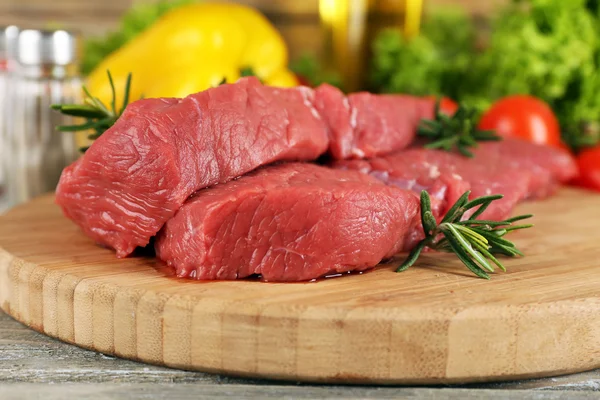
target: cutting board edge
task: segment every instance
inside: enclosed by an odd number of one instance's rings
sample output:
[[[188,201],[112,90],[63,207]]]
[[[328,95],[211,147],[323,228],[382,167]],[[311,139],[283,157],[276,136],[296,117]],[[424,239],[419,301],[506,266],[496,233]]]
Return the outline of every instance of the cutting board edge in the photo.
[[[600,281],[596,273],[600,258],[580,253],[598,248],[577,232],[595,228],[595,219],[576,223],[568,237],[543,237],[553,249],[544,260],[531,255],[511,265],[511,271],[487,283],[436,269],[417,268],[394,280],[386,272],[322,282],[290,294],[287,285],[266,285],[264,291],[275,295],[274,300],[262,295],[261,283],[218,284],[219,290],[202,289],[197,296],[195,283],[188,283],[187,295],[180,295],[181,281],[166,279],[143,260],[119,260],[129,271],[117,274],[107,251],[94,248],[61,213],[50,195],[14,209],[0,217],[0,239],[14,254],[0,249],[0,308],[32,329],[86,349],[152,364],[238,376],[325,383],[444,384],[498,381],[559,375],[597,368],[600,357],[600,326],[596,323],[600,304]],[[582,210],[587,215],[600,204],[600,197],[580,197],[582,193],[573,189],[563,190],[555,198],[526,206],[544,215],[537,228],[549,233],[559,220],[576,221]],[[410,298],[411,307],[398,307],[392,299],[398,295]],[[580,209],[561,208],[560,216],[554,211],[572,203],[574,198],[582,199]],[[24,260],[41,260],[40,254],[52,255],[52,262],[38,265]],[[488,290],[498,290],[497,303],[486,304]],[[528,239],[531,249],[540,248],[537,235]],[[458,299],[461,306],[458,314],[449,304]],[[551,258],[558,250],[561,258]]]
[[[0,294],[0,308],[20,322],[39,332],[77,346],[102,353],[157,365],[244,377],[256,377],[280,380],[298,380],[317,383],[371,384],[443,384],[474,383],[488,381],[502,381],[531,378],[542,376],[554,376],[600,368],[600,363],[591,358],[588,362],[580,362],[578,366],[565,367],[560,365],[550,366],[544,370],[537,370],[532,372],[518,371],[494,375],[486,374],[478,376],[471,371],[467,373],[459,367],[451,367],[452,363],[448,361],[444,373],[438,376],[420,377],[402,377],[400,372],[399,376],[376,377],[351,373],[338,373],[323,370],[321,374],[300,373],[296,371],[292,373],[278,373],[269,368],[259,371],[251,371],[240,369],[217,367],[195,363],[182,363],[165,359],[164,354],[157,358],[151,351],[145,353],[138,348],[133,353],[120,351],[109,344],[100,345],[94,334],[93,310],[90,318],[84,318],[87,322],[91,321],[92,325],[80,333],[74,320],[72,330],[64,326],[60,329],[57,323],[45,324],[49,317],[45,310],[38,310],[30,300],[43,299],[43,302],[60,304],[61,299],[76,299],[78,289],[82,281],[67,273],[53,273],[63,280],[72,281],[74,285],[67,285],[44,294],[45,279],[54,272],[43,274],[43,268],[13,256],[0,247],[0,287],[5,288],[7,282],[19,288],[17,293],[13,290]],[[483,316],[488,324],[494,318],[480,314],[476,307],[460,317],[460,324],[481,323]],[[565,300],[548,303],[554,312],[561,308],[577,310],[582,308],[582,301]],[[114,293],[123,288],[119,285],[103,282],[93,282],[91,278],[87,280],[86,288],[102,285],[102,290]],[[93,304],[93,294],[91,299],[87,296],[79,296],[79,300],[74,302],[72,319],[76,318],[78,308]],[[178,295],[170,295],[158,300],[162,309],[169,303],[190,300]],[[143,302],[144,298],[155,302],[160,293],[145,289],[138,300]],[[378,319],[361,318],[369,315],[363,315],[358,318],[353,318],[350,325],[355,326]],[[319,326],[323,315],[316,318],[302,319],[306,323],[315,323]],[[319,357],[325,354],[306,350],[305,358]],[[229,313],[228,318],[243,317],[247,312],[242,311]],[[439,314],[434,316],[421,318],[421,323],[439,319]],[[333,308],[332,312],[342,313],[349,312],[349,308]],[[114,319],[109,337],[115,340]],[[504,314],[497,322],[499,327],[509,315]],[[163,352],[168,338],[162,331]],[[205,309],[208,314],[219,312],[219,306],[214,309]],[[360,315],[369,311],[368,306],[358,310]],[[138,304],[138,307],[152,307],[156,304]],[[590,349],[592,354],[600,354],[600,349]],[[452,325],[453,321],[450,317],[445,323]],[[600,298],[587,300],[600,303]],[[86,315],[85,310],[81,310],[78,315]],[[346,327],[340,327],[340,336]],[[579,316],[573,315],[573,320],[578,320]],[[514,311],[518,313],[522,311],[516,307]],[[293,318],[300,319],[300,316],[287,316]],[[390,318],[391,323],[396,319]],[[494,330],[493,326],[487,330]]]
[[[570,369],[557,369],[512,375],[484,376],[472,376],[447,378],[443,377],[419,378],[400,378],[380,379],[368,377],[338,374],[339,375],[317,377],[313,375],[284,375],[264,373],[259,374],[248,372],[233,371],[225,369],[218,369],[207,367],[197,367],[191,368],[187,365],[171,364],[134,357],[126,357],[114,352],[106,352],[68,340],[47,333],[35,326],[28,325],[11,315],[4,307],[0,306],[3,311],[16,321],[39,333],[86,350],[97,352],[105,355],[156,366],[206,373],[224,375],[235,378],[246,379],[264,379],[283,382],[299,381],[304,383],[321,384],[366,385],[446,385],[504,382],[532,379],[549,378],[585,372],[600,368],[600,363],[592,364],[578,368]]]

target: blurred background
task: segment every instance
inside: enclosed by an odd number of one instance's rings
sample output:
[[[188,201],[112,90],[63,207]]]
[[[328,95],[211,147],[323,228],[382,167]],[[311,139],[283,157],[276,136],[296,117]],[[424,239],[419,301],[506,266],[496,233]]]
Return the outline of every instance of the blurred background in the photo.
[[[100,35],[116,28],[122,15],[133,5],[158,3],[158,0],[107,0],[103,1],[85,0],[0,0],[0,24],[34,25],[38,26],[51,25],[59,25],[67,29],[75,29],[86,35]],[[318,49],[320,44],[319,25],[319,0],[240,0],[235,2],[255,7],[265,14],[277,27],[288,43],[292,58],[301,54],[305,51]],[[424,0],[424,7],[429,8],[440,6],[453,6],[462,7],[475,17],[485,17],[491,15],[499,4],[507,3],[509,0]],[[392,1],[387,3],[402,5],[406,0]]]
[[[2,134],[0,144],[0,210],[54,188],[63,167],[72,161],[118,116],[120,107],[110,110],[114,92],[106,73],[111,71],[116,105],[143,97],[181,97],[253,74],[266,84],[283,87],[329,83],[347,92],[362,90],[448,98],[471,107],[478,116],[504,97],[517,94],[533,96],[550,107],[551,120],[548,126],[556,126],[556,142],[577,152],[600,141],[600,0],[238,0],[214,4],[201,0],[0,0],[0,127]],[[84,117],[75,120],[50,109],[50,104],[81,103],[84,99],[81,84],[108,107],[104,122]],[[67,128],[65,133],[56,133],[56,125],[84,124],[77,128]],[[532,138],[539,141],[539,134],[530,129]],[[126,85],[129,73],[133,74],[131,86]]]
[[[361,62],[357,67],[354,59],[349,63],[348,54],[344,52],[345,63],[335,62],[331,46],[336,47],[334,36],[344,34],[349,42],[360,43],[355,49],[363,59],[380,30],[391,27],[406,28],[410,36],[418,33],[422,19],[441,10],[457,10],[471,18],[472,23],[484,29],[491,16],[511,0],[283,0],[229,0],[233,2],[256,8],[270,20],[285,40],[291,62],[301,63],[310,55],[321,63],[326,71],[336,70],[348,90],[356,90],[364,86],[366,62]],[[164,10],[194,2],[185,0],[109,0],[100,2],[89,0],[0,0],[0,25],[16,25],[22,28],[28,27],[66,30],[76,32],[85,38],[105,38],[96,48],[88,42],[87,53],[82,60],[82,72],[89,73],[104,54],[97,48],[105,44],[103,51],[107,53],[110,45],[117,49],[117,41],[126,42],[115,37],[120,33],[124,39],[131,37]],[[336,52],[352,51],[337,43]],[[342,21],[344,14],[350,23]],[[351,53],[350,58],[358,56]]]

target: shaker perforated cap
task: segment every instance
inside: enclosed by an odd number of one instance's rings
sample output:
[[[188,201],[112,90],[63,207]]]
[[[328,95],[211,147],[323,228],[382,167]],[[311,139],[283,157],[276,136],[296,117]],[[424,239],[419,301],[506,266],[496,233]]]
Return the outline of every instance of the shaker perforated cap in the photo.
[[[19,29],[13,25],[8,26],[0,26],[0,59],[4,60],[8,58],[15,58],[16,40],[18,35]]]
[[[50,31],[29,29],[26,29],[19,32],[16,44],[16,59],[20,64],[27,65],[69,65],[77,62],[79,58],[80,44],[80,40],[77,34],[63,30]]]

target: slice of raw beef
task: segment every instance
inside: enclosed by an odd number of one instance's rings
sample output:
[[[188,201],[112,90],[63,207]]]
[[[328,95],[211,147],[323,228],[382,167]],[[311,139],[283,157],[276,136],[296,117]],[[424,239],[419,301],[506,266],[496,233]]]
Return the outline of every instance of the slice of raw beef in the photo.
[[[471,198],[492,194],[503,194],[504,198],[493,203],[482,216],[482,218],[499,220],[508,217],[517,203],[528,198],[540,198],[551,194],[558,184],[572,179],[578,173],[573,159],[567,152],[514,139],[507,139],[499,142],[482,143],[475,151],[476,156],[472,159],[444,151],[415,148],[368,160],[339,161],[333,165],[337,168],[359,170],[392,185],[417,192],[428,190],[432,198],[432,208],[437,217],[442,217],[450,206],[467,190],[471,190]]]
[[[66,215],[81,227],[85,233],[99,243],[115,249],[119,257],[127,256],[138,246],[145,246],[166,221],[171,218],[188,197],[197,190],[233,179],[260,166],[280,160],[313,160],[326,151],[328,144],[327,130],[312,104],[313,91],[307,88],[280,89],[264,86],[255,78],[245,78],[234,84],[220,86],[180,99],[145,99],[130,104],[119,120],[94,143],[81,159],[64,170],[56,194],[56,199]]]
[[[414,140],[419,123],[423,119],[430,119],[434,118],[435,100],[405,95],[377,95],[365,92],[351,94],[346,97],[340,90],[332,86],[325,84],[316,88],[314,104],[328,126],[331,140],[329,152],[332,157],[337,160],[352,158],[356,159],[367,158],[391,153],[405,148]]]
[[[474,151],[476,162],[484,164],[501,171],[505,168],[513,168],[524,173],[529,173],[531,178],[528,188],[527,198],[544,198],[554,193],[559,184],[569,182],[578,175],[577,165],[572,155],[566,150],[540,145],[517,139],[506,139],[499,142],[491,142],[481,143]]]
[[[410,192],[386,185],[374,178],[354,171],[337,170],[310,164],[291,163],[267,167],[233,181],[200,191],[187,201],[158,234],[155,246],[157,256],[175,268],[178,276],[200,279],[234,279],[259,274],[267,281],[297,281],[308,280],[333,273],[365,270],[402,250],[408,234],[414,231],[419,206],[417,196]]]

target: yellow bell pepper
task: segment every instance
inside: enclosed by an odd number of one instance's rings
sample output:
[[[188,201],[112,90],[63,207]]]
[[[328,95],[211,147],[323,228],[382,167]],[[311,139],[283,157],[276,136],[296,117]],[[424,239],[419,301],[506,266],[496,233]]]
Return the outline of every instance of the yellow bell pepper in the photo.
[[[288,56],[285,42],[279,33],[262,14],[250,7],[229,3],[200,3],[179,7],[166,14],[152,26],[103,60],[88,77],[87,86],[91,93],[107,104],[112,100],[112,92],[105,72],[110,69],[117,91],[117,104],[121,104],[127,75],[132,72],[131,99],[159,97],[182,97],[218,85],[224,78],[228,82],[234,82],[240,77],[241,71],[248,68],[267,85],[286,87],[298,85],[295,75],[287,69]]]

